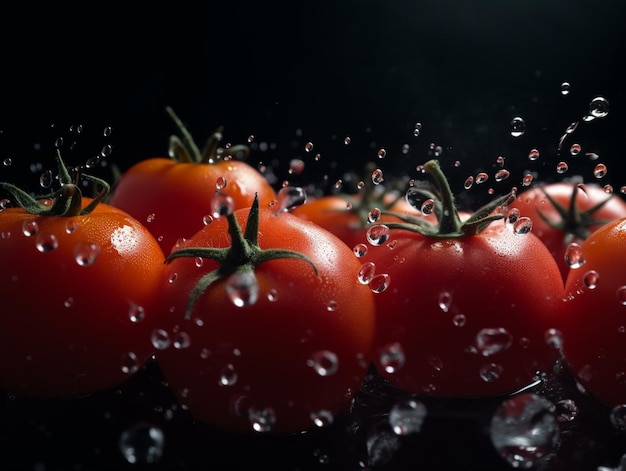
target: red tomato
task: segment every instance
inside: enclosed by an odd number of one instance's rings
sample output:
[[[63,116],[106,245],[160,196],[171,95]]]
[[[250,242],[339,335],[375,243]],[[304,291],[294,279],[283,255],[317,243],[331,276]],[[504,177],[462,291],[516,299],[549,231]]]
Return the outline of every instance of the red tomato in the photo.
[[[144,226],[123,211],[101,203],[90,212],[81,215],[80,209],[92,201],[81,197],[76,187],[64,184],[62,188],[72,194],[72,203],[63,214],[46,215],[47,207],[39,206],[45,214],[37,215],[16,206],[0,211],[0,283],[3,287],[3,309],[0,318],[0,388],[9,392],[37,397],[66,397],[91,393],[119,385],[139,369],[153,352],[150,336],[157,305],[155,294],[161,281],[164,255],[157,242]],[[49,201],[62,202],[64,195],[58,194]],[[19,194],[17,200],[26,201]]]
[[[537,372],[549,369],[558,356],[558,349],[549,344],[551,328],[558,327],[563,284],[556,263],[543,243],[533,233],[518,233],[501,213],[493,213],[505,202],[504,198],[478,211],[462,223],[454,207],[448,185],[434,160],[424,166],[442,186],[442,194],[448,194],[447,216],[443,217],[437,230],[431,233],[414,226],[415,231],[390,223],[388,237],[384,226],[380,226],[380,245],[371,247],[361,260],[370,286],[374,290],[378,320],[375,365],[382,376],[403,390],[439,396],[489,396],[513,392],[530,384],[537,379]]]
[[[571,263],[566,259],[567,247],[573,242],[578,244],[605,223],[626,216],[626,202],[614,194],[609,194],[598,184],[580,184],[564,182],[559,182],[536,186],[519,194],[515,201],[508,208],[519,210],[519,216],[531,217],[533,224],[533,233],[539,237],[547,246],[559,265],[564,280],[567,276]]]
[[[626,218],[620,218],[604,225],[593,233],[582,243],[579,260],[580,266],[571,269],[566,280],[565,289],[565,317],[562,329],[564,358],[582,386],[590,393],[602,401],[612,406],[626,403],[626,321],[626,272],[623,262],[626,258]]]
[[[220,210],[222,200],[231,198],[236,208],[248,208],[257,194],[261,205],[268,205],[276,199],[276,193],[268,180],[256,169],[246,162],[233,159],[228,155],[218,154],[217,144],[221,135],[219,130],[212,136],[202,156],[175,115],[168,108],[186,137],[182,142],[174,139],[179,158],[155,157],[138,162],[125,171],[116,184],[109,203],[125,211],[146,225],[158,241],[164,253],[168,254],[178,239],[189,237],[199,230],[215,212]],[[228,152],[236,150],[232,148]]]
[[[249,210],[237,210],[230,216],[218,218],[173,250],[189,250],[185,257],[173,259],[167,266],[162,303],[168,314],[167,321],[161,326],[162,350],[157,352],[157,359],[168,382],[194,417],[217,427],[239,431],[293,432],[326,425],[338,414],[344,413],[362,382],[371,360],[375,316],[372,292],[356,279],[360,264],[350,249],[334,235],[316,225],[285,212],[275,213],[267,207],[260,208],[258,226],[254,215],[259,207],[253,206],[249,222]],[[224,262],[221,266],[210,258],[203,259],[210,251]],[[215,277],[207,287],[201,283],[208,273]],[[234,283],[232,274],[243,268],[244,275]],[[199,294],[194,304],[187,306],[192,292]],[[241,237],[239,226],[246,227],[245,241]],[[292,258],[294,253],[305,255],[309,259]],[[190,316],[186,317],[186,308],[191,307]],[[230,252],[231,236],[235,249]],[[204,291],[192,291],[201,286]]]

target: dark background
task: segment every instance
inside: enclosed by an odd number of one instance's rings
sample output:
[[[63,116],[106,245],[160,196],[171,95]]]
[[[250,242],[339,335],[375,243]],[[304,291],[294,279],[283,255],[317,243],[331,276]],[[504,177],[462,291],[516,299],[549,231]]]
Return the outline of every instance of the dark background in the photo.
[[[318,182],[327,174],[331,183],[350,170],[361,171],[365,162],[374,160],[388,173],[414,176],[416,166],[431,157],[430,143],[443,147],[441,158],[458,191],[464,179],[480,170],[493,171],[497,156],[504,156],[513,176],[504,185],[518,185],[523,171],[536,171],[539,179],[558,179],[556,164],[563,159],[590,181],[595,163],[609,164],[609,174],[597,182],[620,188],[626,181],[622,166],[626,112],[624,57],[626,3],[612,0],[579,1],[425,0],[269,2],[235,0],[164,3],[86,4],[71,7],[52,3],[3,6],[0,12],[0,160],[0,180],[36,182],[41,169],[53,166],[54,147],[61,137],[67,161],[78,166],[110,144],[114,152],[103,160],[124,168],[143,158],[166,155],[169,136],[177,131],[164,109],[171,105],[200,145],[218,125],[225,125],[225,142],[244,143],[253,135],[251,162],[271,163],[278,177]],[[358,440],[347,443],[343,420],[326,432],[280,440],[242,440],[195,423],[176,404],[153,364],[119,389],[74,402],[36,401],[3,395],[0,410],[0,456],[3,469],[57,470],[132,469],[208,469],[217,462],[221,469],[251,469],[269,465],[276,469],[365,469],[367,426],[357,430]],[[510,469],[492,450],[485,431],[494,404],[437,408],[429,433],[413,437],[378,469],[481,469]],[[585,412],[567,435],[558,456],[541,470],[596,469],[598,465],[617,466],[624,449],[623,436],[617,436],[606,421],[607,411],[576,397]],[[166,434],[167,448],[159,466],[127,466],[116,442],[126,428],[146,420],[157,424]],[[608,98],[611,108],[608,117],[583,124],[590,100],[599,95]],[[297,177],[287,175],[288,162],[297,156],[307,160],[307,172]],[[510,121],[520,115],[527,123],[526,135],[516,139],[510,135]],[[572,122],[580,123],[559,153],[558,141]],[[303,149],[310,140],[322,157],[317,163]],[[581,143],[584,152],[575,158],[567,153],[570,143]],[[532,147],[541,150],[541,159],[531,163],[526,156]],[[556,399],[578,395],[571,383],[566,393],[551,392]],[[572,92],[563,96],[560,84],[570,82]],[[584,156],[585,151],[601,155],[594,163]],[[423,123],[419,137],[413,135],[416,122]],[[379,147],[388,150],[384,160],[377,157]]]
[[[306,176],[312,182],[327,174],[332,182],[348,169],[361,170],[365,161],[376,160],[384,171],[410,174],[429,157],[429,144],[441,146],[444,163],[460,159],[463,164],[451,177],[461,180],[476,171],[493,167],[498,156],[504,156],[517,186],[525,169],[539,171],[544,178],[555,178],[556,161],[566,159],[577,170],[591,172],[584,152],[597,152],[603,162],[619,161],[626,122],[623,61],[626,39],[623,24],[626,7],[615,1],[533,1],[519,2],[448,0],[417,1],[261,2],[238,0],[226,2],[197,2],[135,6],[104,5],[15,7],[2,15],[2,91],[0,95],[0,155],[13,158],[11,177],[24,174],[18,164],[29,160],[34,142],[44,163],[57,137],[80,144],[72,158],[77,164],[101,150],[103,129],[110,126],[113,134],[105,140],[114,148],[109,160],[123,168],[140,159],[166,154],[169,135],[178,132],[163,108],[172,106],[200,145],[218,125],[225,125],[225,142],[242,143],[254,135],[252,162],[273,162],[278,178],[286,178],[289,159],[303,157],[305,143],[311,141],[323,159],[309,164]],[[612,105],[609,117],[579,126],[569,142],[583,145],[583,154],[576,159],[557,153],[558,142],[568,125],[583,118],[593,97],[604,95]],[[517,115],[526,119],[527,133],[519,139],[510,137],[510,120]],[[527,155],[531,147],[541,150],[541,160],[529,167]],[[626,180],[611,172],[603,181],[619,188]],[[561,95],[561,83],[570,82],[571,93]],[[423,123],[420,137],[412,135],[416,122]],[[384,160],[377,157],[379,147],[388,151]],[[272,145],[269,151],[261,151],[261,144]],[[342,144],[345,136],[352,138],[349,146]]]

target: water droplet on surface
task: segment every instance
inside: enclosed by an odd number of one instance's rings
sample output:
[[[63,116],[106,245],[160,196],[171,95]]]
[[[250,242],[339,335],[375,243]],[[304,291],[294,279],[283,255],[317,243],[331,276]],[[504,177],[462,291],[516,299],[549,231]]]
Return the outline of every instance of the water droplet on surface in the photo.
[[[277,194],[277,203],[274,212],[277,214],[281,212],[285,212],[302,205],[306,203],[307,199],[307,195],[305,189],[301,187],[287,186],[280,189]]]
[[[570,268],[575,269],[581,267],[585,262],[584,254],[582,248],[580,244],[576,242],[572,242],[567,245],[564,255],[565,262]]]
[[[389,227],[383,224],[378,224],[371,227],[367,230],[366,235],[367,240],[370,244],[374,246],[378,246],[382,245],[388,241],[390,235],[390,231]]]
[[[601,96],[597,96],[591,101],[589,105],[589,114],[596,118],[603,118],[607,116],[609,112],[609,103],[607,99]]]
[[[519,117],[514,117],[510,124],[511,127],[510,132],[511,136],[516,138],[521,136],[525,133],[526,129],[526,124],[523,118]]]
[[[620,304],[626,306],[626,286],[622,286],[616,289],[616,297],[617,299]]]
[[[326,350],[315,351],[307,362],[307,366],[311,367],[321,376],[329,376],[334,374],[338,371],[339,364],[337,355],[333,352]]]
[[[97,244],[82,242],[78,242],[74,248],[74,257],[77,264],[81,266],[89,266],[93,264],[99,256],[100,252],[100,248]]]
[[[154,329],[151,334],[151,342],[154,347],[158,350],[163,350],[167,348],[171,345],[171,339],[169,335],[165,330],[161,329]]]
[[[501,365],[494,363],[489,363],[481,366],[479,370],[479,375],[483,381],[489,383],[493,383],[499,379],[503,371],[503,367]]]
[[[22,232],[26,237],[30,237],[38,233],[38,225],[36,221],[32,220],[27,220],[22,223]]]
[[[420,432],[425,418],[427,414],[427,407],[421,402],[414,399],[405,399],[397,402],[390,408],[388,419],[393,431],[398,435],[407,435]]]
[[[598,272],[594,270],[590,270],[583,275],[582,281],[585,286],[589,289],[596,289],[599,278],[599,274]]]
[[[360,244],[356,244],[353,248],[353,252],[356,257],[360,258],[364,256],[368,253],[368,247],[367,245],[363,243],[358,243]]]
[[[118,445],[122,454],[127,461],[132,464],[143,464],[156,463],[161,459],[163,452],[165,440],[162,430],[156,426],[145,422],[141,422],[130,427],[122,432]]]
[[[516,235],[523,235],[528,233],[532,231],[532,219],[528,217],[524,216],[517,219],[513,225],[513,230]]]
[[[234,305],[238,307],[250,306],[255,304],[258,299],[259,288],[255,273],[251,270],[245,270],[247,271],[236,272],[229,276],[226,281],[226,291],[229,298]]]
[[[542,396],[530,393],[521,393],[509,399],[505,400],[492,416],[490,431],[490,435],[492,443],[497,452],[514,468],[523,469],[529,469],[537,466],[542,459],[550,454],[557,443],[560,433],[558,423],[554,414],[555,408],[553,404]]]
[[[483,356],[490,356],[506,350],[513,344],[513,337],[509,332],[509,331],[503,328],[483,328],[477,333],[475,341],[476,352]]]
[[[370,281],[369,281],[368,285],[370,289],[373,293],[380,293],[386,290],[390,283],[390,275],[389,276],[387,273],[374,275]]]
[[[433,199],[427,198],[422,204],[420,208],[421,213],[425,215],[429,215],[433,213],[435,208],[435,202]]]
[[[37,250],[43,253],[55,250],[58,246],[58,241],[57,237],[53,234],[46,234],[42,233],[37,236],[36,242],[36,246]]]
[[[561,331],[555,328],[551,328],[546,330],[544,337],[545,343],[552,348],[559,350],[562,346],[563,342],[563,336]]]
[[[448,312],[449,309],[452,304],[452,295],[449,291],[444,291],[439,294],[438,301],[439,308],[444,312]]]
[[[188,348],[191,344],[191,340],[189,334],[183,331],[184,332],[176,332],[173,336],[172,343],[174,348],[180,350]]]
[[[361,284],[369,284],[375,275],[375,263],[370,261],[363,264],[360,268],[358,274],[358,279]]]
[[[238,375],[235,368],[233,364],[229,363],[223,367],[220,373],[219,380],[219,385],[224,386],[230,386],[235,385],[238,379]]]

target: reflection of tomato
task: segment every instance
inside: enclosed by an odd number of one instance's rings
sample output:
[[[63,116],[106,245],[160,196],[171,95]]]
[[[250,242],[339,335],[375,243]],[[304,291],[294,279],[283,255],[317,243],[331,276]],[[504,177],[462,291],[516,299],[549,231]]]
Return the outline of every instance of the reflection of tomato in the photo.
[[[381,226],[381,240],[393,240],[393,244],[385,243],[372,247],[361,260],[367,269],[369,286],[378,292],[375,296],[378,320],[375,364],[381,375],[399,387],[411,392],[445,396],[483,396],[511,392],[532,383],[538,370],[548,370],[559,352],[545,340],[551,328],[558,327],[558,316],[563,290],[563,283],[556,263],[543,243],[533,234],[516,231],[511,223],[496,214],[504,201],[480,210],[461,223],[449,194],[447,199],[442,197],[445,215],[433,232],[419,226],[387,224],[391,231],[387,234]],[[424,166],[438,181],[443,179],[436,162],[431,161]],[[447,183],[441,193],[445,196],[449,190]]]
[[[579,243],[605,223],[626,216],[626,202],[615,194],[609,194],[598,184],[581,184],[561,182],[536,186],[519,194],[515,201],[510,205],[510,209],[516,208],[519,212],[519,216],[531,217],[533,224],[532,232],[543,241],[556,259],[564,279],[566,278],[571,264],[566,259],[567,248],[571,242]]]
[[[0,211],[0,283],[3,287],[2,310],[0,317],[0,388],[14,393],[40,397],[64,397],[90,393],[117,386],[140,368],[154,349],[149,338],[157,304],[156,293],[161,280],[164,256],[155,239],[142,224],[124,212],[101,202],[85,214],[81,209],[91,203],[90,199],[82,198],[76,186],[65,182],[60,192],[48,200],[49,205],[42,205],[19,194],[12,188],[2,185],[32,211],[43,212],[38,215],[21,208],[10,208]],[[73,203],[65,207],[66,200]]]
[[[346,411],[352,397],[359,387],[370,363],[374,328],[373,293],[357,280],[359,261],[344,243],[326,230],[286,212],[274,213],[272,209],[253,206],[252,211],[240,210],[215,220],[186,241],[174,247],[173,256],[186,252],[185,257],[173,258],[167,266],[162,303],[169,316],[160,331],[165,344],[156,356],[167,380],[194,417],[219,427],[242,431],[256,430],[277,432],[305,430],[330,423],[335,415]],[[201,258],[212,254],[223,262],[221,266],[210,258]],[[245,242],[237,226],[245,227]],[[184,314],[188,307],[192,308],[188,320]],[[305,256],[309,259],[292,258],[294,254]],[[188,305],[191,292],[193,304]],[[225,252],[232,242],[232,250]]]
[[[231,199],[237,209],[250,207],[256,192],[261,205],[268,205],[277,198],[274,189],[263,175],[248,163],[232,158],[237,148],[221,149],[219,156],[217,146],[221,133],[216,131],[201,155],[188,136],[182,142],[175,140],[178,158],[155,157],[138,162],[123,173],[116,185],[109,203],[125,211],[145,224],[158,241],[166,255],[179,238],[191,237],[221,206],[221,199]],[[177,119],[184,135],[185,130]]]
[[[622,218],[606,224],[594,232],[582,243],[578,268],[571,269],[566,280],[565,293],[565,321],[562,328],[564,357],[581,384],[589,392],[601,400],[613,406],[626,403],[626,273],[623,262],[626,258],[626,218]]]

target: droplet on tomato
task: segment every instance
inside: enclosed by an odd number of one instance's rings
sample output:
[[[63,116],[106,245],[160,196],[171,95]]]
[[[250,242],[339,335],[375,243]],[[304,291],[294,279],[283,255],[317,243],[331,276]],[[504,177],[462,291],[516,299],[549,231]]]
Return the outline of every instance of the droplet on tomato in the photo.
[[[375,267],[376,269],[375,263],[370,261],[363,264],[360,268],[358,275],[358,281],[362,284],[369,284],[375,276]]]
[[[386,290],[390,283],[390,275],[383,273],[385,274],[380,274],[373,276],[371,280],[369,281],[368,285],[370,289],[373,293],[380,293]]]
[[[307,360],[307,365],[315,370],[317,374],[324,377],[332,375],[336,373],[338,369],[339,363],[338,357],[335,353],[328,350],[321,350],[313,353],[310,359]]]
[[[254,272],[250,270],[251,271],[236,272],[229,276],[226,282],[226,291],[229,298],[237,307],[241,307],[254,305],[258,299],[259,289],[257,280]]]
[[[388,240],[390,235],[390,231],[389,227],[383,224],[378,224],[371,227],[367,230],[366,235],[367,240],[371,245],[375,246],[379,246],[384,244]]]
[[[532,228],[532,220],[528,217],[521,217],[515,221],[513,225],[513,230],[516,235],[522,235],[531,232]]]
[[[622,305],[626,306],[626,285],[618,288],[617,287],[616,293],[616,297],[619,303]]]
[[[100,252],[100,248],[97,244],[82,242],[78,242],[74,248],[74,257],[77,264],[81,266],[89,266],[93,264],[99,256]]]
[[[594,270],[590,270],[584,274],[582,280],[584,285],[589,289],[596,289],[599,278],[599,274],[598,272]]]
[[[565,263],[571,268],[574,269],[581,267],[585,262],[584,254],[582,248],[580,244],[576,242],[571,242],[566,248],[564,256]]]
[[[54,250],[58,247],[58,241],[57,237],[53,234],[40,234],[36,240],[36,247],[38,251],[43,252],[48,252]]]
[[[401,399],[392,406],[389,412],[388,421],[394,433],[402,436],[420,432],[424,421],[427,415],[427,408],[422,402],[415,399]]]
[[[444,291],[439,294],[438,301],[438,305],[440,309],[444,312],[448,312],[449,309],[452,303],[452,294],[448,291]]]
[[[353,248],[353,252],[355,256],[359,258],[364,256],[368,253],[368,248],[366,244],[360,243],[356,244]]]
[[[232,363],[227,363],[222,369],[220,373],[219,380],[219,385],[224,386],[231,386],[237,383],[238,377],[237,371]]]
[[[171,339],[169,335],[166,330],[160,329],[155,329],[151,334],[151,342],[154,347],[158,350],[163,350],[167,348],[171,345]]]

